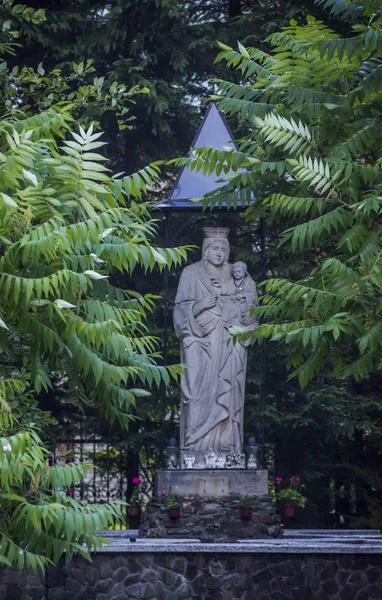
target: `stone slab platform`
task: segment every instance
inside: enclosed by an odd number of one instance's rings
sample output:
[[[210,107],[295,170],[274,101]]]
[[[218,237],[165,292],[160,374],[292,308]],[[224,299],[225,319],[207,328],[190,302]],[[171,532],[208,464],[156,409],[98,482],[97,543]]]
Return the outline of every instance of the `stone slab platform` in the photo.
[[[217,469],[215,470],[199,469],[175,469],[173,470],[161,470],[156,472],[156,494],[159,498],[164,490],[166,493],[171,487],[171,493],[177,496],[188,496],[190,495],[204,497],[218,496],[223,497],[254,496],[266,496],[268,493],[268,470]]]
[[[96,554],[105,553],[178,553],[182,555],[189,553],[194,554],[209,553],[216,557],[219,553],[230,554],[318,554],[333,554],[337,555],[354,554],[361,554],[382,555],[382,545],[375,545],[366,543],[362,545],[354,544],[323,542],[292,544],[286,542],[276,543],[272,540],[241,540],[242,543],[196,543],[185,540],[183,544],[175,543],[166,538],[162,540],[153,540],[143,543],[141,539],[136,542],[122,541],[112,541],[112,545],[104,546]]]
[[[176,553],[180,551],[186,553],[196,553],[211,552],[215,556],[221,552],[228,554],[260,554],[264,553],[277,554],[334,554],[338,555],[345,554],[377,554],[382,555],[382,536],[379,530],[340,530],[336,529],[328,530],[317,529],[305,530],[289,530],[284,531],[283,538],[254,540],[255,539],[239,540],[235,543],[221,543],[215,544],[203,543],[198,540],[186,539],[145,539],[134,536],[135,542],[130,541],[131,531],[101,531],[102,537],[109,538],[111,544],[102,548],[101,552],[108,553],[134,552],[143,553],[149,551],[155,553],[163,553],[164,549],[169,553]],[[302,531],[309,532],[310,537],[306,539],[294,539],[294,534]],[[361,533],[367,534],[360,545],[359,537]],[[330,540],[324,535],[331,532]],[[138,535],[138,530],[133,532]],[[319,539],[321,535],[325,539]]]
[[[292,530],[286,530],[282,538],[276,539],[246,539],[239,540],[235,543],[205,543],[189,539],[145,539],[139,538],[134,542],[129,541],[129,531],[118,532],[118,536],[111,535],[110,531],[102,531],[102,536],[110,539],[111,544],[102,548],[101,553],[135,552],[140,553],[150,552],[155,553],[211,553],[216,557],[218,553],[231,554],[264,554],[333,554],[337,555],[352,554],[363,554],[382,555],[382,536],[379,532],[367,531],[372,534],[360,544],[358,537],[350,530],[332,530],[332,539],[317,539],[323,530],[311,530],[311,537],[307,539],[295,539],[288,537]],[[344,539],[345,532],[348,538]]]

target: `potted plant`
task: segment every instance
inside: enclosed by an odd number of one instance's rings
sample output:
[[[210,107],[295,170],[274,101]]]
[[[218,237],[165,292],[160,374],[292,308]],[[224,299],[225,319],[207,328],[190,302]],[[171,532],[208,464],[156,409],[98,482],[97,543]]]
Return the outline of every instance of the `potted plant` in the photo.
[[[295,514],[295,507],[300,507],[304,509],[307,498],[300,493],[299,488],[302,488],[300,477],[292,476],[289,480],[289,486],[276,492],[275,497],[281,506],[284,517],[293,517]],[[276,486],[281,487],[283,478],[279,477],[276,477]]]
[[[180,518],[180,507],[179,503],[175,500],[174,496],[172,495],[171,488],[169,488],[167,492],[163,491],[162,492],[162,496],[166,498],[165,505],[168,510],[169,518],[174,519]]]
[[[244,520],[251,520],[252,518],[253,506],[253,500],[249,498],[248,494],[246,494],[240,498],[240,507],[241,519]]]
[[[129,516],[139,518],[141,512],[142,494],[140,490],[141,478],[139,476],[132,478],[132,482],[134,489],[130,499],[130,505],[128,508],[128,512]]]

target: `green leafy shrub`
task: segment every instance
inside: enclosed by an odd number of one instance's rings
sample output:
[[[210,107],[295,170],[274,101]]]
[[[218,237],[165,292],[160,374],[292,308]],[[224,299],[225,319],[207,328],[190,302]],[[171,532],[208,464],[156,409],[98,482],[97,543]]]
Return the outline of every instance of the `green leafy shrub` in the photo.
[[[63,554],[68,562],[75,552],[90,559],[90,551],[100,548],[103,540],[95,534],[122,520],[123,514],[123,503],[118,501],[102,504],[91,504],[74,500],[65,491],[80,482],[92,465],[75,463],[49,467],[49,453],[44,449],[41,439],[33,428],[20,430],[13,435],[2,436],[0,440],[0,564],[10,567],[15,566],[21,569],[28,567],[35,571],[43,569],[52,562],[56,563]]]
[[[295,489],[291,488],[287,488],[280,491],[276,493],[275,497],[278,502],[282,505],[292,505],[292,506],[304,508],[307,498]]]
[[[69,560],[74,551],[88,557],[90,549],[100,548],[101,540],[94,534],[122,517],[120,503],[93,505],[76,501],[65,492],[84,477],[89,466],[81,464],[48,467],[48,453],[37,429],[53,422],[37,410],[35,396],[52,388],[54,378],[75,394],[66,396],[69,402],[99,407],[109,421],[127,429],[136,400],[148,396],[151,388],[178,376],[181,366],[159,366],[158,340],[148,330],[145,319],[155,305],[156,297],[122,289],[116,284],[116,272],[122,272],[130,277],[137,266],[146,271],[182,263],[187,249],[163,249],[155,247],[150,241],[155,232],[155,223],[150,214],[150,204],[142,199],[159,178],[159,166],[153,164],[129,176],[112,174],[100,149],[105,146],[89,115],[102,117],[107,110],[115,111],[125,121],[119,127],[125,128],[126,103],[138,89],[127,90],[115,82],[105,89],[104,80],[95,78],[90,84],[91,61],[73,65],[73,74],[65,75],[58,69],[46,74],[41,64],[37,69],[9,69],[5,61],[1,59],[0,126],[0,300],[0,475],[0,561],[7,566],[42,568],[64,554]],[[15,53],[17,32],[12,30],[15,20],[40,23],[44,13],[9,1],[0,10],[11,13],[11,21],[4,23],[0,36],[0,53]]]
[[[167,509],[176,508],[180,507],[180,504],[176,499],[172,493],[171,488],[168,488],[167,493],[166,491],[162,491],[162,495],[165,499],[165,505]]]
[[[181,372],[177,365],[166,368],[156,365],[156,340],[149,334],[144,323],[147,313],[154,305],[154,298],[119,289],[109,282],[112,269],[131,271],[140,264],[145,270],[181,262],[186,254],[184,249],[165,250],[151,246],[148,239],[155,231],[146,204],[136,202],[151,184],[158,171],[155,165],[130,176],[117,179],[109,175],[103,156],[94,151],[103,144],[91,126],[86,133],[82,128],[59,147],[43,131],[49,129],[52,116],[44,113],[32,123],[20,121],[15,124],[0,121],[0,139],[2,143],[0,161],[0,242],[3,248],[0,263],[0,290],[3,300],[0,310],[0,347],[9,357],[9,367],[14,368],[14,347],[10,341],[16,336],[22,347],[23,362],[28,369],[31,384],[37,392],[51,386],[51,372],[58,372],[69,379],[82,382],[87,392],[97,399],[106,417],[126,427],[130,408],[136,398],[149,392],[136,386],[138,382],[149,387]],[[67,128],[69,119],[60,115]]]

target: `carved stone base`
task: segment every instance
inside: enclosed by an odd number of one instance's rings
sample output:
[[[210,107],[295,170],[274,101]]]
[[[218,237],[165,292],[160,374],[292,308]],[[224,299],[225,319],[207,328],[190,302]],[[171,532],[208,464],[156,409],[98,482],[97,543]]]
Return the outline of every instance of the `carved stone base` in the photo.
[[[244,519],[241,512],[240,496],[225,498],[214,496],[208,498],[192,495],[175,497],[180,507],[180,517],[172,518],[166,506],[166,497],[152,497],[142,517],[139,536],[149,538],[170,538],[199,539],[203,542],[232,542],[242,539],[254,539],[274,537],[281,537],[282,531],[280,519],[275,513],[273,500],[267,496],[250,498],[253,505],[251,520]]]
[[[245,453],[240,453],[226,452],[218,454],[201,451],[194,451],[180,450],[180,467],[183,469],[187,469],[187,462],[194,469],[213,469],[217,468],[224,469],[245,469]]]
[[[156,495],[160,497],[163,491],[167,492],[170,488],[172,494],[178,495],[183,497],[187,496],[191,493],[202,498],[213,496],[226,497],[235,497],[247,495],[252,496],[266,496],[268,493],[268,470],[220,469],[209,470],[205,469],[174,469],[172,470],[161,470],[156,472]]]

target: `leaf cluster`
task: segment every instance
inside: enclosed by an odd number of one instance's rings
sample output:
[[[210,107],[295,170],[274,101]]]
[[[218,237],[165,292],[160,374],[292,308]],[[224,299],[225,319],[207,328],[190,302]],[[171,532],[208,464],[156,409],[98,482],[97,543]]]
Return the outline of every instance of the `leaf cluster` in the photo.
[[[306,503],[306,497],[296,490],[291,488],[287,488],[280,491],[276,493],[275,497],[278,502],[282,505],[292,505],[292,506],[304,508]]]
[[[179,374],[180,368],[175,365],[166,369],[157,365],[157,340],[150,335],[145,324],[146,316],[154,306],[154,298],[114,287],[109,278],[114,269],[131,273],[138,264],[146,270],[181,263],[185,257],[185,249],[157,249],[148,241],[155,229],[147,205],[138,201],[158,175],[158,166],[152,165],[130,176],[110,177],[103,156],[95,151],[103,145],[92,126],[86,131],[82,128],[58,146],[53,137],[47,139],[40,128],[18,122],[17,127],[8,121],[3,121],[0,126],[2,144],[0,178],[0,242],[3,248],[0,263],[0,292],[3,300],[0,312],[0,343],[11,364],[15,336],[29,356],[30,381],[36,391],[51,387],[51,372],[57,371],[85,381],[87,391],[98,399],[107,417],[127,427],[129,410],[139,396],[147,393],[135,385],[139,382],[145,386],[157,384]],[[61,115],[67,126],[70,120]]]
[[[90,560],[90,551],[100,548],[103,540],[95,534],[122,520],[123,514],[123,503],[116,501],[100,505],[78,502],[65,493],[68,489],[82,480],[92,465],[83,463],[49,466],[48,455],[35,429],[20,429],[14,436],[9,434],[0,438],[0,564],[7,567],[16,567],[20,570],[27,568],[35,571],[44,570],[49,564],[56,563],[63,554],[68,562],[74,554],[78,554]]]

